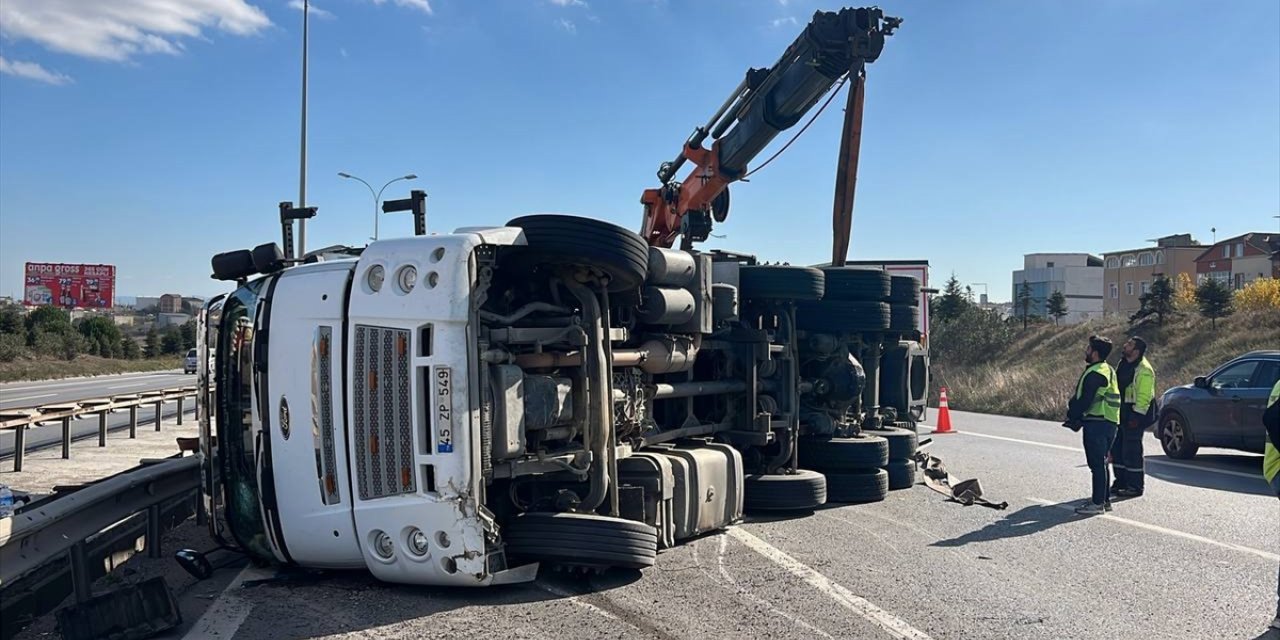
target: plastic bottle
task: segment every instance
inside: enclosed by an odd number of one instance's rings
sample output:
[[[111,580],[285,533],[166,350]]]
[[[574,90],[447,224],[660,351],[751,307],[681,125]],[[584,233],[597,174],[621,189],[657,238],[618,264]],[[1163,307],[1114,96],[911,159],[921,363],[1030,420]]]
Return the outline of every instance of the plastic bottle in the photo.
[[[14,497],[12,492],[7,485],[0,484],[0,517],[11,517],[13,513],[14,501]]]

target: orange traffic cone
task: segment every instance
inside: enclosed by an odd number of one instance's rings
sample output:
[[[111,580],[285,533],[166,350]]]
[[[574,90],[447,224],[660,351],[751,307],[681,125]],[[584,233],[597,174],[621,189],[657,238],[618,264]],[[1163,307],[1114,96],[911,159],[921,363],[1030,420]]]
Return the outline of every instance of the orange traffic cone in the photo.
[[[946,387],[940,389],[940,395],[937,426],[932,433],[938,434],[953,433],[950,420]]]

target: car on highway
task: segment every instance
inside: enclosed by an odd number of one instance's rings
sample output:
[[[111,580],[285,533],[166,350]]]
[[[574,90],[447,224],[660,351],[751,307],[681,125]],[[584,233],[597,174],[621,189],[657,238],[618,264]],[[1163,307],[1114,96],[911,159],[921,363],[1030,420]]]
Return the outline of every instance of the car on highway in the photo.
[[[1201,446],[1217,447],[1262,453],[1266,434],[1262,424],[1262,416],[1270,391],[1280,376],[1280,350],[1266,350],[1246,353],[1221,365],[1207,375],[1195,378],[1192,384],[1171,388],[1162,394],[1156,434],[1165,453],[1171,458],[1188,459],[1194,457]]]
[[[184,374],[192,374],[196,373],[198,362],[198,356],[197,349],[193,348],[186,353],[184,361]]]

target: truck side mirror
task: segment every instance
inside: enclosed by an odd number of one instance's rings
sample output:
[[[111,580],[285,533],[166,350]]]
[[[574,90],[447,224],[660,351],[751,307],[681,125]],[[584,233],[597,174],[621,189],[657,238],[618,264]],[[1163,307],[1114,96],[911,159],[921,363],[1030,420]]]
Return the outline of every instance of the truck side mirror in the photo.
[[[1210,388],[1207,378],[1203,376],[1199,376],[1194,379],[1194,386],[1197,388],[1206,389]]]

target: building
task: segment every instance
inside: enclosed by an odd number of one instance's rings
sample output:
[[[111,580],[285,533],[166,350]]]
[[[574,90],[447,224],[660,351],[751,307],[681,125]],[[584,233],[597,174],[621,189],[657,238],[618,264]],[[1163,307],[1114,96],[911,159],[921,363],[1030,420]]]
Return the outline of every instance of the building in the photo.
[[[1108,315],[1131,316],[1141,308],[1140,296],[1148,292],[1152,283],[1159,277],[1165,277],[1176,283],[1179,274],[1186,273],[1194,282],[1196,271],[1196,259],[1204,252],[1205,247],[1193,239],[1190,234],[1177,234],[1158,239],[1155,246],[1108,252],[1103,254],[1104,264],[1104,312]]]
[[[134,306],[137,311],[144,311],[155,310],[159,308],[160,297],[136,296]]]
[[[1103,317],[1103,259],[1087,253],[1034,253],[1024,255],[1024,269],[1012,272],[1012,286],[1013,313],[1016,317],[1022,313],[1018,303],[1018,294],[1024,282],[1029,285],[1031,296],[1029,315],[1048,319],[1047,305],[1049,297],[1055,292],[1062,292],[1066,298],[1068,314],[1060,320],[1065,323],[1077,323]]]
[[[200,310],[204,305],[205,300],[203,298],[195,297],[191,297],[183,297],[182,301],[186,309],[194,313]]]
[[[183,299],[181,295],[175,294],[165,294],[159,297],[158,311],[162,314],[173,314],[182,313],[183,309],[182,303]]]
[[[1205,249],[1195,260],[1197,284],[1208,278],[1214,278],[1236,289],[1240,289],[1257,278],[1264,277],[1280,278],[1280,233],[1253,232],[1220,241]]]
[[[192,319],[192,316],[181,313],[170,313],[160,312],[157,318],[157,328],[165,328],[183,325]]]

